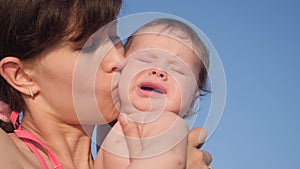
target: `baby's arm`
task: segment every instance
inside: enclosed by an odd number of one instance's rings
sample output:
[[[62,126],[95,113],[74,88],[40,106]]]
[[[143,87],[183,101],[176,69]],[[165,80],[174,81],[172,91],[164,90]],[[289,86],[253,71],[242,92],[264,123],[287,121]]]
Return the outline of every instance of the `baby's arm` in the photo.
[[[129,138],[126,139],[129,149],[131,155],[130,164],[128,167],[130,169],[139,169],[141,168],[146,169],[150,168],[161,169],[180,169],[185,168],[186,162],[186,156],[187,136],[188,128],[184,120],[175,114],[170,112],[164,112],[159,118],[154,121],[150,123],[144,124],[138,124],[139,133],[134,133],[134,130],[132,130],[136,124],[129,121],[129,122],[121,118],[119,119],[123,130],[124,134],[131,137],[141,137],[141,146],[136,143],[134,144],[129,140],[133,140]]]

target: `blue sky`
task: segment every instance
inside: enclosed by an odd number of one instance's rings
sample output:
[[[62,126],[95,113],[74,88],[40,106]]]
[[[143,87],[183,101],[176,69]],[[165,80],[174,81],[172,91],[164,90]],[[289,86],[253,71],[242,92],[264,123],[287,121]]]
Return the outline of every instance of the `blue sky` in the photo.
[[[254,0],[250,1],[240,0],[228,0],[224,1],[200,0],[195,1],[191,0],[125,0],[119,16],[123,16],[139,12],[161,12],[176,15],[196,25],[211,41],[219,54],[225,70],[227,86],[227,98],[224,113],[217,129],[207,141],[204,148],[212,153],[214,158],[212,165],[215,169],[251,169],[255,168],[270,169],[297,168],[297,163],[300,159],[300,136],[299,132],[300,126],[300,98],[300,94],[298,90],[300,85],[300,77],[297,72],[300,65],[300,1],[294,0]]]

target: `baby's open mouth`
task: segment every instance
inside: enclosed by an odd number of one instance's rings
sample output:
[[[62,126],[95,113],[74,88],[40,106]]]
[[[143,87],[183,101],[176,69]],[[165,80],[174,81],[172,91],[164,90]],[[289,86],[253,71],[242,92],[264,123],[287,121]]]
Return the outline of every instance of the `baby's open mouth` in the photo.
[[[158,89],[148,86],[141,86],[140,89],[146,91],[150,91],[155,92],[160,94],[164,94],[164,92],[162,90]]]
[[[148,82],[142,82],[139,86],[138,84],[139,93],[143,96],[147,96],[147,97],[153,94],[155,94],[162,95],[167,93],[167,91],[165,87],[158,83]]]

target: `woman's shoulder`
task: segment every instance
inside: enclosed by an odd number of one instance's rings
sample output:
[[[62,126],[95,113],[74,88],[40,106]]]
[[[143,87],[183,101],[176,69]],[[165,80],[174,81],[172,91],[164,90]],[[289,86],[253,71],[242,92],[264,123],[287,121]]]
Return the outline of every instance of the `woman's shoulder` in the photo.
[[[13,140],[6,132],[1,129],[0,130],[0,154],[0,163],[2,167],[13,169],[28,168],[32,168],[34,167],[31,163],[23,154]]]
[[[0,127],[0,138],[1,142],[0,143],[1,153],[1,157],[5,155],[7,153],[2,153],[4,152],[13,151],[18,150],[17,146],[16,145],[8,134],[9,133],[7,133],[2,129]],[[1,160],[3,159],[2,157]]]

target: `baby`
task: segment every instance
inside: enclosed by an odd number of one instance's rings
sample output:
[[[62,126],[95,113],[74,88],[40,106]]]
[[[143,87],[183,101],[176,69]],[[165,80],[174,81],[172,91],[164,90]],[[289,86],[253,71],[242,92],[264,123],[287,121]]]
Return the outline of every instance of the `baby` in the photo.
[[[123,135],[121,126],[118,121],[114,126],[105,139],[100,149],[95,162],[95,168],[112,169],[119,169],[126,168],[139,169],[144,168],[169,169],[185,169],[187,137],[188,128],[183,117],[191,113],[195,101],[200,96],[202,91],[206,91],[208,60],[208,53],[203,43],[194,31],[190,27],[183,23],[172,19],[157,19],[141,27],[130,37],[125,45],[126,55],[126,60],[121,67],[121,76],[119,82],[119,100],[121,116],[130,121],[136,122],[139,133],[139,138],[130,138]]]

